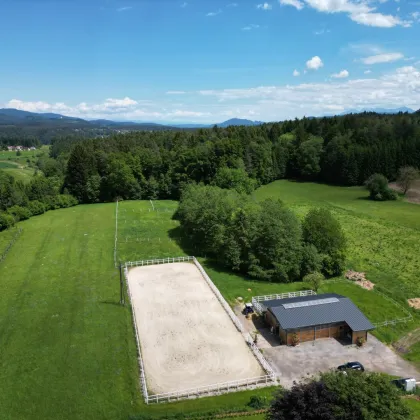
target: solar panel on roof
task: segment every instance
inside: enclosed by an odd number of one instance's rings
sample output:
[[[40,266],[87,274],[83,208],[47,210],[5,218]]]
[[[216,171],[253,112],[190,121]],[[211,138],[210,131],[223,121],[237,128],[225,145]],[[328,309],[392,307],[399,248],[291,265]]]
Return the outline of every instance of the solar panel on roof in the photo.
[[[282,305],[285,309],[288,309],[302,307],[312,306],[324,304],[335,303],[339,302],[339,299],[335,298],[327,298],[325,299],[321,299],[306,301],[290,303],[286,303]]]

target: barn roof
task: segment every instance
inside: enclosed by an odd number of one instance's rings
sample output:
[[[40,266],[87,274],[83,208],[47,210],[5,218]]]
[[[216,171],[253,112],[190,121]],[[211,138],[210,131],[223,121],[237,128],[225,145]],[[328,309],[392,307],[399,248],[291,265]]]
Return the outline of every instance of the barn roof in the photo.
[[[282,329],[286,330],[291,329],[295,329],[323,324],[346,322],[349,327],[354,331],[362,331],[375,329],[373,325],[350,299],[344,296],[332,293],[324,294],[272,300],[263,302],[264,306],[268,308],[276,318]]]

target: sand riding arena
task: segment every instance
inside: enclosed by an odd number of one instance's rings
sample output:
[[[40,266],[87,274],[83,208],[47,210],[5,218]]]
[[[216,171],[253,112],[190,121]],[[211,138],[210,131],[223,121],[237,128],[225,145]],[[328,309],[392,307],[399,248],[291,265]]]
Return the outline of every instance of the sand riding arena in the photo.
[[[194,257],[181,257],[158,260],[131,262],[125,264],[124,271],[132,307],[139,355],[140,375],[141,387],[146,403],[171,401],[186,398],[193,398],[203,395],[216,395],[221,393],[273,384],[275,376],[271,368],[242,326],[240,322],[198,262]]]

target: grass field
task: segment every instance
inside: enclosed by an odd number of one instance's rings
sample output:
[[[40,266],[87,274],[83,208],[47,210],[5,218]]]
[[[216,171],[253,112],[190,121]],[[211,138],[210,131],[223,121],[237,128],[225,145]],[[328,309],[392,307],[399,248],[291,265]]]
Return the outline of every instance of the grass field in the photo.
[[[253,391],[165,405],[145,406],[138,388],[138,369],[130,309],[119,305],[119,275],[113,264],[113,252],[115,228],[115,204],[98,204],[48,212],[19,224],[25,230],[0,267],[0,279],[2,290],[0,301],[0,416],[1,420],[66,419],[126,419],[132,414],[147,414],[147,418],[159,418],[168,414],[229,409],[244,410]],[[157,239],[154,252],[147,246],[132,245],[140,259],[162,252]],[[7,243],[10,232],[0,232],[0,244]],[[257,393],[270,396],[273,389],[264,389]]]
[[[28,167],[28,159],[33,165],[41,155],[48,154],[49,146],[43,146],[39,149],[34,151],[22,151],[20,156],[16,156],[16,152],[8,151],[0,151],[0,170],[8,173],[14,177],[15,179],[26,183],[30,181],[34,174],[34,168]]]
[[[17,228],[15,227],[2,232],[0,235],[0,256],[4,253],[7,247],[12,240],[15,236],[17,232]]]
[[[1,294],[0,299],[0,419],[128,419],[130,415],[141,415],[154,419],[170,414],[229,409],[243,410],[254,391],[156,406],[144,406],[139,392],[135,342],[129,308],[119,306],[118,271],[114,269],[113,256],[115,225],[115,203],[109,203],[52,211],[18,224],[25,230],[0,267]],[[343,225],[349,241],[349,266],[367,272],[368,278],[387,289],[400,303],[419,291],[416,276],[417,250],[420,237],[420,207],[401,202],[375,203],[360,199],[366,192],[356,188],[339,188],[307,184],[277,182],[257,190],[256,199],[272,196],[280,197],[301,216],[312,206],[325,205],[332,209]],[[178,223],[171,218],[178,203],[166,201],[153,202],[154,212],[150,202],[120,202],[117,259],[124,261],[186,254],[179,244]],[[226,298],[233,304],[236,298],[308,288],[303,283],[281,284],[256,282],[221,270],[206,260],[202,260],[207,271]],[[334,291],[351,297],[374,322],[393,316],[397,308],[380,296],[346,283],[326,283],[321,291]],[[379,330],[376,334],[390,342],[418,324],[418,316],[411,325]],[[419,363],[420,347],[417,343],[405,357]],[[7,243],[10,232],[0,232],[0,246]],[[273,389],[257,391],[268,396]],[[370,247],[380,243],[379,249]]]

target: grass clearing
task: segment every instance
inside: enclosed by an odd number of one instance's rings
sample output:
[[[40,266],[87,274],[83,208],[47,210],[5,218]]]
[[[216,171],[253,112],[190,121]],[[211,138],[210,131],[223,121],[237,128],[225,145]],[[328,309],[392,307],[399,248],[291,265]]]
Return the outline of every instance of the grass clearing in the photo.
[[[0,267],[2,293],[0,301],[0,335],[2,339],[2,350],[0,354],[0,418],[6,420],[23,419],[125,419],[139,408],[138,376],[135,343],[132,337],[130,310],[118,306],[118,272],[113,268],[112,253],[114,234],[114,204],[100,204],[53,211],[18,224],[24,231]]]
[[[0,419],[5,420],[50,420],[127,419],[133,415],[141,414],[151,418],[162,418],[169,414],[219,410],[246,410],[251,394],[270,396],[274,389],[265,389],[161,405],[145,405],[140,394],[135,342],[130,309],[119,305],[119,275],[113,264],[113,252],[115,228],[115,203],[80,206],[49,212],[20,223],[23,233],[0,266],[0,282],[3,290],[0,299],[0,334],[2,341],[0,356]],[[168,243],[156,241],[153,252],[147,245],[132,243],[130,252],[139,259],[160,256]],[[11,231],[0,232],[0,244],[8,243]],[[151,205],[145,202],[125,203],[130,207]],[[181,253],[179,248],[166,251],[169,255]],[[143,218],[146,226],[151,219]]]
[[[172,216],[177,207],[177,202],[173,201],[167,201],[153,202],[153,207],[150,201],[124,201],[119,203],[117,260],[122,262],[167,257],[185,256],[186,254],[181,248],[175,238],[171,238],[170,232],[176,229],[179,225],[178,221],[172,220]]]
[[[35,167],[29,167],[29,162],[33,166],[40,157],[48,154],[49,146],[42,146],[40,149],[34,150],[21,151],[21,155],[17,156],[15,151],[0,151],[0,170],[4,171],[13,176],[16,180],[28,183],[34,175],[35,171]]]
[[[138,388],[138,369],[130,309],[119,306],[119,276],[113,265],[113,254],[115,227],[115,203],[82,206],[53,211],[20,223],[24,231],[0,267],[1,296],[0,301],[0,334],[2,338],[2,350],[0,354],[0,418],[6,420],[23,419],[127,419],[131,415],[142,415],[153,420],[171,414],[187,415],[201,411],[245,409],[251,395],[271,395],[274,389],[263,389],[162,405],[145,406]],[[403,202],[377,203],[359,199],[365,192],[358,188],[342,188],[280,181],[261,188],[255,193],[258,199],[270,196],[279,197],[302,217],[311,206],[324,205],[330,207],[343,225],[349,240],[349,266],[359,271],[366,271],[367,277],[401,303],[418,291],[417,269],[420,232],[420,207]],[[169,201],[153,202],[154,212],[150,201],[120,202],[117,258],[121,261],[187,255],[178,242],[178,222],[171,219],[178,203]],[[251,296],[304,289],[309,287],[302,283],[279,284],[254,281],[222,270],[207,260],[201,259],[203,266],[227,300],[233,303],[239,295],[248,301]],[[347,295],[370,317],[389,319],[395,309],[386,299],[348,283],[325,283],[321,291],[333,291]],[[415,315],[415,322],[377,330],[375,334],[387,342],[394,341],[418,325],[419,316]],[[420,364],[420,346],[417,342],[404,357]],[[0,232],[0,247],[8,242],[11,231]]]

